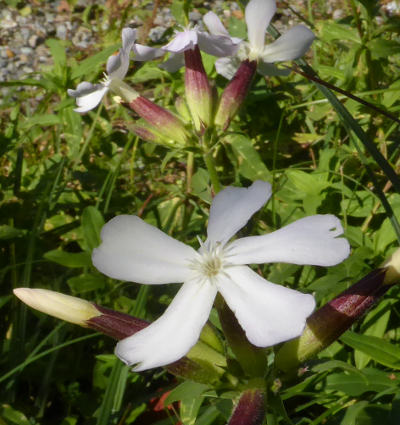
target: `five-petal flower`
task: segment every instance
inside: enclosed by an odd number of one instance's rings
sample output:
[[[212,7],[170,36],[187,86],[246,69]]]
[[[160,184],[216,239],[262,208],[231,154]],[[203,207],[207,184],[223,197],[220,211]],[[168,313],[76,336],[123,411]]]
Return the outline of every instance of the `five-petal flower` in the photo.
[[[163,315],[148,327],[118,343],[115,353],[127,364],[136,365],[135,370],[139,371],[171,363],[185,355],[198,339],[202,328],[208,318],[216,293],[220,292],[235,315],[251,343],[261,347],[270,346],[301,335],[306,319],[314,309],[315,302],[312,296],[267,281],[245,264],[256,263],[285,262],[303,265],[333,266],[343,260],[349,255],[349,245],[346,239],[338,237],[344,232],[338,219],[331,215],[315,215],[298,220],[272,233],[260,236],[252,236],[230,241],[234,234],[244,226],[253,214],[263,206],[271,195],[271,184],[261,181],[257,181],[248,188],[228,187],[216,195],[211,206],[206,240],[198,251],[174,239],[135,216],[123,215],[115,217],[104,226],[101,233],[102,243],[93,253],[93,263],[98,270],[113,278],[147,284],[184,283]]]
[[[294,60],[304,55],[309,48],[315,38],[314,33],[306,27],[302,25],[298,25],[291,28],[276,40],[269,44],[265,45],[265,34],[269,24],[276,11],[276,0],[251,0],[247,5],[245,11],[245,17],[248,33],[248,42],[241,43],[238,53],[239,60],[256,60],[258,63],[258,72],[267,74],[279,72],[271,64],[276,62]],[[230,79],[233,77],[234,71],[237,67],[238,58],[221,58],[216,61],[216,66],[217,72]],[[209,25],[209,20],[205,19],[205,23],[208,29],[211,34],[220,34],[222,23]],[[218,20],[218,18],[213,16],[213,21]]]
[[[131,28],[124,28],[122,31],[122,47],[118,54],[109,57],[106,65],[107,73],[104,79],[101,83],[95,84],[84,82],[80,83],[75,90],[69,89],[68,94],[76,99],[77,107],[74,111],[84,113],[96,107],[110,88],[112,89],[112,84],[119,86],[121,82],[128,72],[130,59],[130,51],[135,52],[135,61],[145,61],[154,59],[166,53],[160,49],[145,46],[135,43],[137,37],[136,30]]]

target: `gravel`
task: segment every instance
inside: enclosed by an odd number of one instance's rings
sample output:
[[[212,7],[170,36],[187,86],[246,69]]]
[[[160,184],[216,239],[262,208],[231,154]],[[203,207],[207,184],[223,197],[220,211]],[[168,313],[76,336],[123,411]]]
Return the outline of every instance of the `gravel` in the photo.
[[[73,14],[66,0],[36,2],[26,2],[27,6],[20,9],[5,7],[0,12],[0,81],[18,80],[29,77],[31,72],[40,73],[43,68],[52,64],[52,59],[49,49],[45,43],[47,39],[52,38],[63,40],[71,40],[75,50],[86,50],[98,42],[96,22],[92,22],[88,29],[79,18],[77,11],[83,11],[89,5],[100,7],[106,4],[106,0],[77,0]],[[155,18],[153,27],[149,33],[150,40],[156,43],[161,42],[165,31],[175,23],[169,7],[162,7]],[[203,6],[209,9],[213,8],[216,12],[224,15],[227,19],[232,13],[237,16],[240,12],[238,7],[234,2],[230,3],[230,10],[226,10],[226,3],[221,0],[215,0],[211,2],[204,2]],[[386,1],[382,3],[382,12],[390,16],[400,15],[400,7],[397,1]],[[278,22],[278,26],[291,26],[296,23],[291,12],[282,8],[282,17]],[[195,10],[190,13],[190,18],[193,24],[202,25],[201,19],[202,15]],[[341,8],[335,7],[331,14],[337,19],[342,17]],[[137,27],[142,23],[139,18],[128,23]],[[297,0],[292,3],[294,9],[304,0]],[[103,25],[102,30],[107,30],[107,21]],[[145,7],[151,9],[151,3]]]

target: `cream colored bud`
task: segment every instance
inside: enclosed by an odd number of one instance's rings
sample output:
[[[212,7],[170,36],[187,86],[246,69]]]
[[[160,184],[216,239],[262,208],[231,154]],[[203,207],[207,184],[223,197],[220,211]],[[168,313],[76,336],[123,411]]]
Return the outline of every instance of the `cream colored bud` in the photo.
[[[101,315],[101,312],[97,310],[93,304],[85,300],[53,291],[44,289],[16,288],[13,291],[16,296],[27,305],[37,310],[65,321],[87,327],[86,321],[90,319]]]
[[[391,285],[396,283],[400,283],[400,248],[398,248],[387,261],[383,264],[382,268],[387,268],[383,284]]]

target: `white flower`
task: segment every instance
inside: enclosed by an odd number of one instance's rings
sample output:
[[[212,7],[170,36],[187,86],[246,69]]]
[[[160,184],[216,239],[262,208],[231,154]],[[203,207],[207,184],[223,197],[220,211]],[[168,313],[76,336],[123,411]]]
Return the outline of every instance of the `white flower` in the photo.
[[[346,239],[337,237],[344,233],[339,220],[331,215],[315,215],[298,220],[272,233],[260,236],[252,236],[230,241],[234,234],[243,227],[254,213],[262,207],[271,195],[271,184],[261,181],[257,181],[248,188],[227,187],[214,198],[211,206],[206,240],[198,251],[174,239],[135,216],[123,215],[115,217],[104,226],[101,233],[102,243],[93,253],[92,259],[96,269],[113,278],[147,284],[163,284],[177,282],[185,282],[163,315],[146,328],[118,343],[115,353],[127,364],[136,366],[134,370],[139,371],[171,363],[184,356],[197,341],[203,326],[207,320],[216,294],[220,292],[235,315],[251,343],[261,347],[270,346],[298,336],[302,333],[306,319],[314,309],[315,302],[312,296],[267,281],[245,264],[254,263],[286,262],[302,265],[307,264],[325,266],[336,265],[349,255],[349,245]]]
[[[119,87],[121,81],[126,75],[129,69],[130,55],[132,49],[135,54],[135,60],[140,61],[146,61],[159,57],[165,53],[160,49],[152,48],[135,43],[136,39],[136,29],[124,28],[122,31],[122,47],[118,54],[109,57],[106,65],[107,74],[102,82],[97,84],[93,84],[88,82],[83,82],[78,85],[76,90],[68,89],[68,94],[76,99],[77,107],[74,111],[84,113],[96,107],[101,101],[103,97],[111,87],[112,83]]]
[[[163,50],[172,53],[171,57],[167,61],[162,64],[162,67],[170,72],[174,72],[184,65],[184,59],[183,55],[184,51],[191,49],[192,51],[197,44],[199,49],[211,55],[218,57],[232,56],[236,54],[241,39],[230,37],[228,33],[220,22],[217,16],[213,14],[224,31],[222,32],[216,29],[213,35],[203,31],[200,31],[197,27],[193,28],[186,28],[181,31],[176,31],[175,36],[167,45],[163,47]]]
[[[276,11],[276,4],[275,0],[251,0],[247,5],[245,11],[245,16],[248,32],[248,42],[242,43],[238,53],[240,60],[248,59],[258,61],[259,65],[258,72],[265,74],[277,73],[279,71],[271,64],[275,62],[294,60],[304,55],[312,43],[315,37],[312,31],[302,25],[298,25],[290,29],[276,40],[269,44],[265,45],[265,34],[268,26],[272,18]],[[232,72],[233,61],[228,58],[217,59],[216,66],[217,72],[230,79],[233,77]],[[207,20],[204,20],[211,34],[220,34],[220,29],[216,30],[216,24],[209,26]],[[219,28],[224,26],[219,21]]]

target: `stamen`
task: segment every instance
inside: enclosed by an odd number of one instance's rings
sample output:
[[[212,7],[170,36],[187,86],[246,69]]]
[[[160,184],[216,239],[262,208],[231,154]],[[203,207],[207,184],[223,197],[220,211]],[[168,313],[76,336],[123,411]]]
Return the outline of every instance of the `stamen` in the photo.
[[[218,242],[214,244],[209,241],[206,243],[202,241],[198,238],[200,246],[198,253],[199,254],[196,258],[191,261],[190,268],[195,271],[198,278],[202,281],[207,279],[213,282],[217,275],[223,272],[223,268],[230,265],[225,260],[225,255],[224,246]]]

